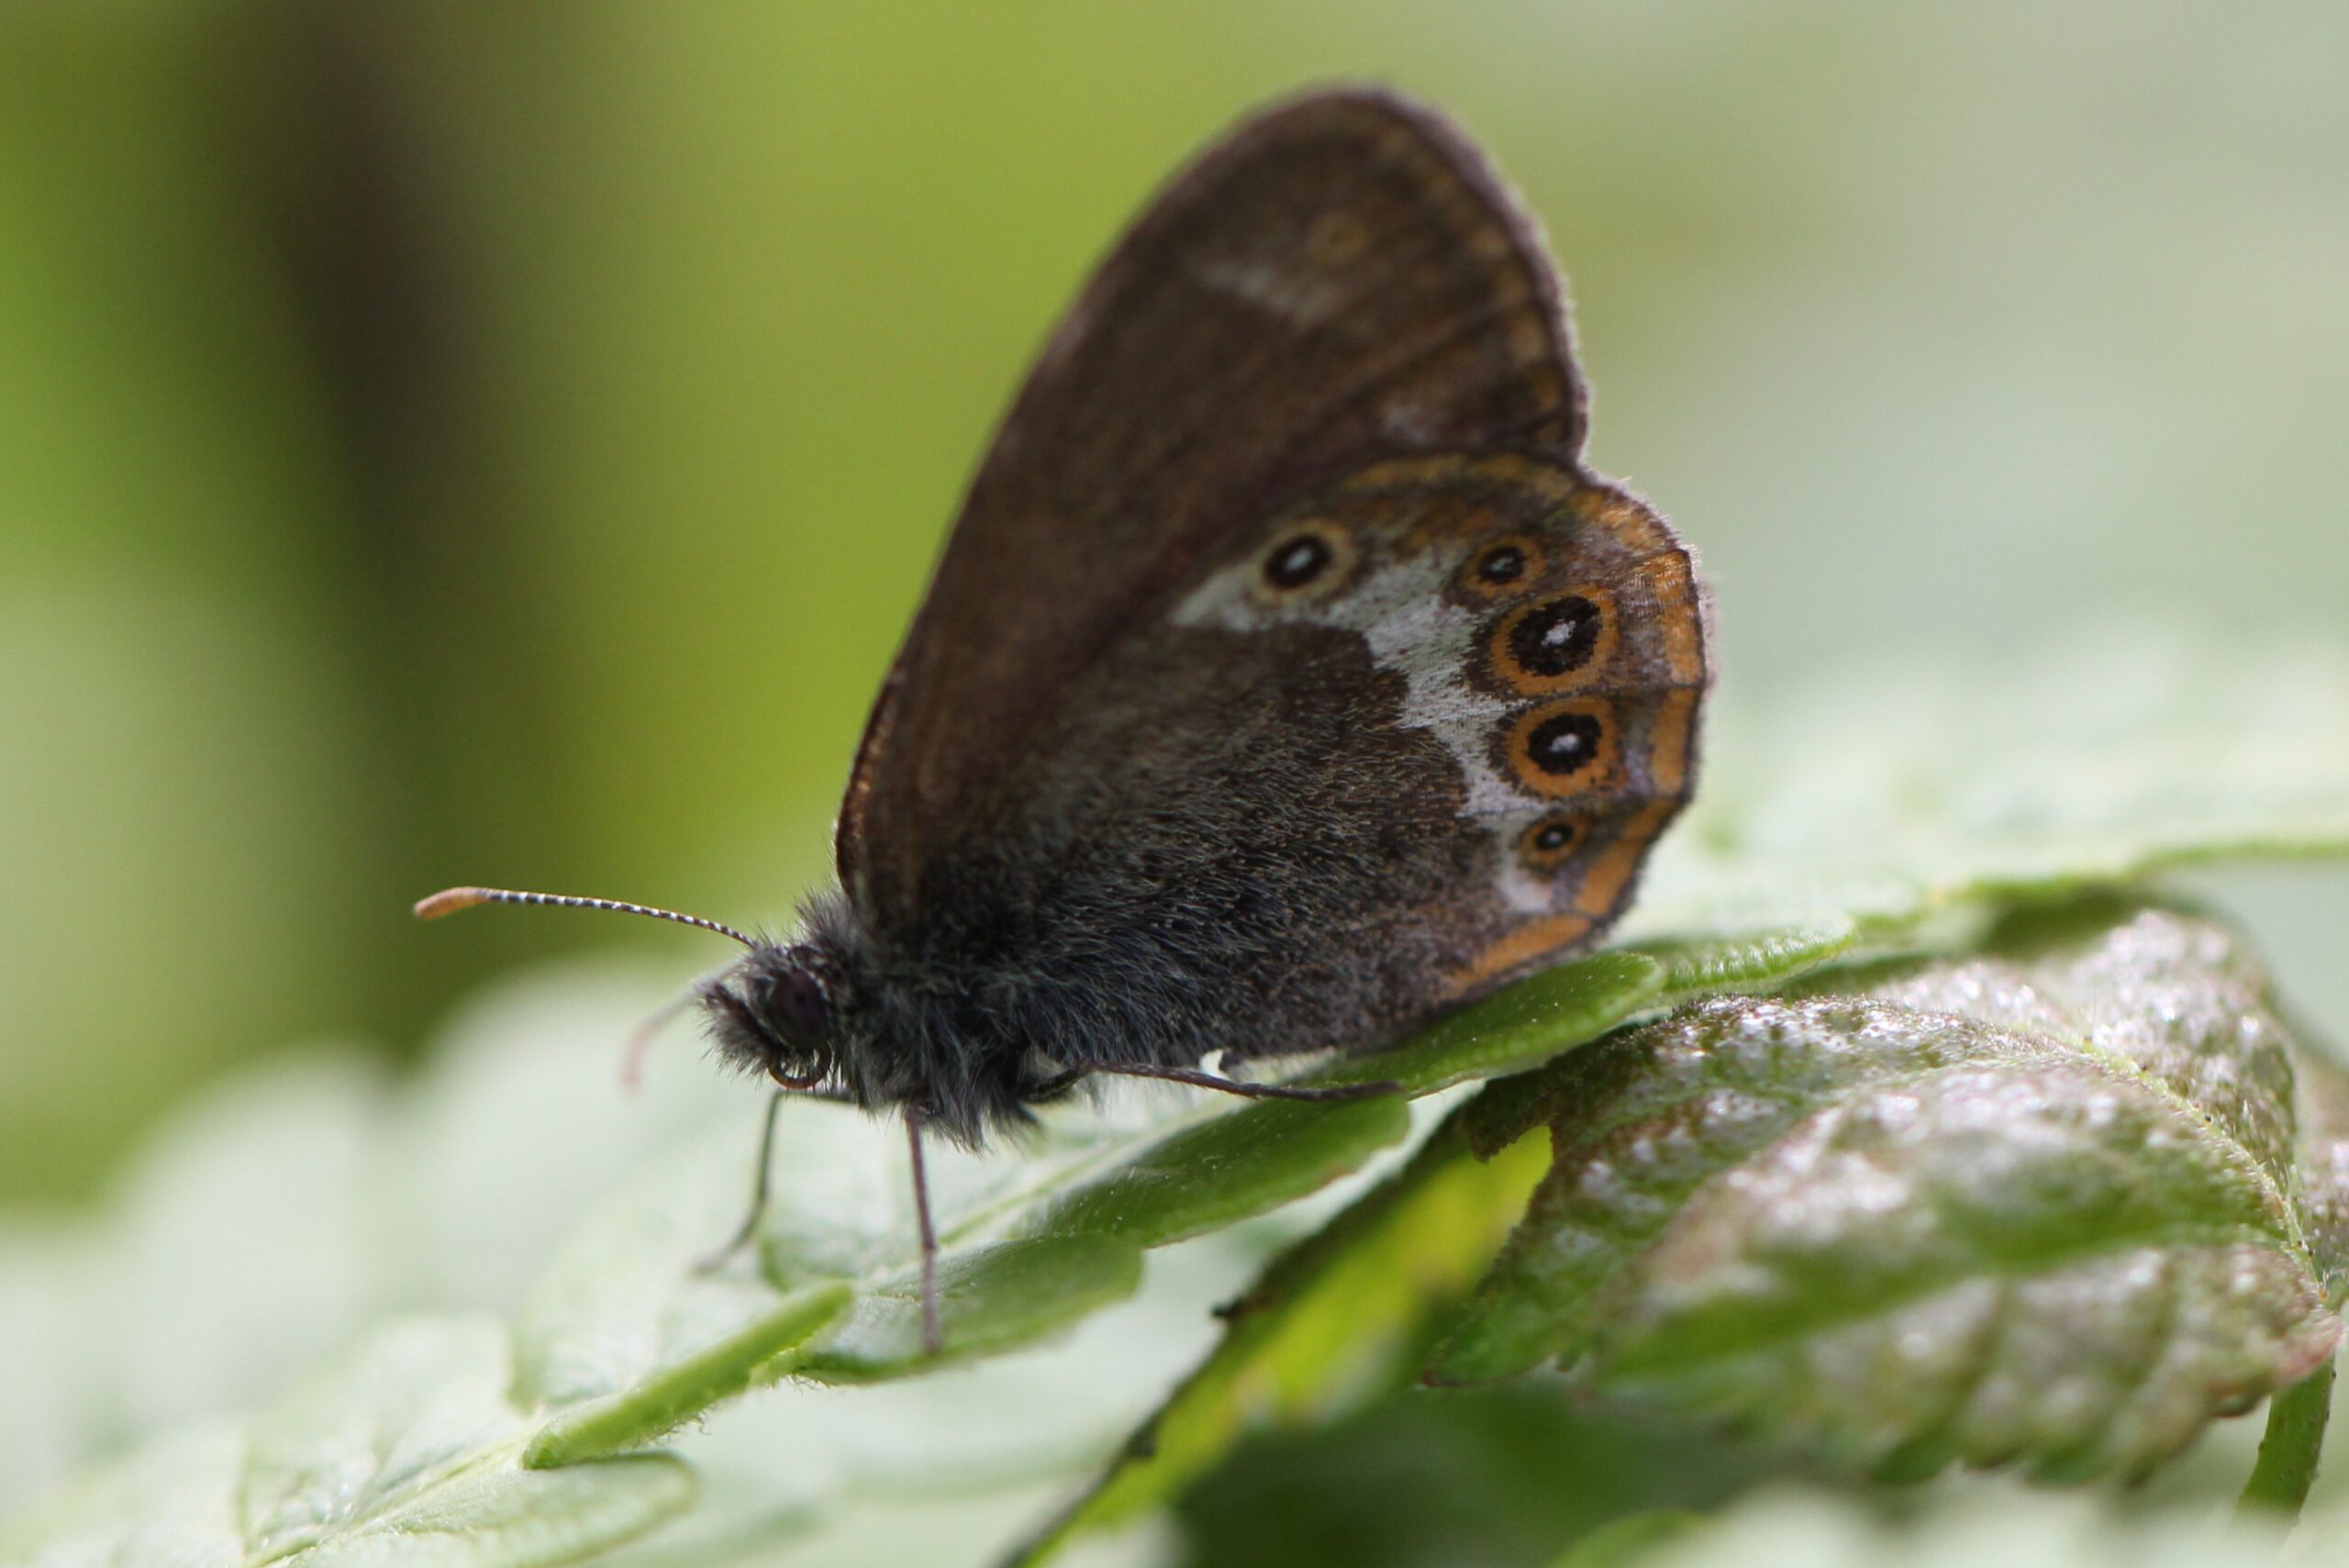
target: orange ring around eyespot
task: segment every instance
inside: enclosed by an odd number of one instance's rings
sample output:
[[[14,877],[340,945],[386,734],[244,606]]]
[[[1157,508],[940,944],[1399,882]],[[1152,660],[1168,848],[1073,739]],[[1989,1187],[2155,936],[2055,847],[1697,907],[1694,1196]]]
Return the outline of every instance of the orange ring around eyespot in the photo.
[[[1359,550],[1351,533],[1342,525],[1325,517],[1308,517],[1284,526],[1254,558],[1249,579],[1249,593],[1260,603],[1275,608],[1313,602],[1334,595],[1351,578],[1359,561]],[[1306,535],[1321,540],[1330,549],[1330,562],[1308,581],[1290,588],[1273,581],[1269,573],[1274,558]]]
[[[1456,573],[1460,589],[1476,598],[1491,601],[1534,591],[1546,567],[1548,558],[1540,541],[1530,534],[1513,533],[1475,546]],[[1481,574],[1484,562],[1504,549],[1514,549],[1522,556],[1522,568],[1512,577],[1499,581],[1488,581]]]
[[[1587,584],[1543,594],[1514,608],[1496,621],[1486,641],[1486,662],[1497,683],[1520,695],[1535,695],[1572,692],[1590,684],[1609,665],[1620,642],[1620,619],[1613,595],[1603,588]],[[1598,616],[1599,628],[1591,651],[1579,665],[1553,675],[1526,669],[1516,658],[1512,643],[1519,627],[1529,617],[1566,598],[1579,598],[1591,605]]]
[[[1534,795],[1553,799],[1575,798],[1601,791],[1619,782],[1620,773],[1620,739],[1614,706],[1603,697],[1585,696],[1544,704],[1520,711],[1509,727],[1505,740],[1505,753],[1509,771],[1520,785]],[[1535,760],[1532,740],[1553,721],[1578,715],[1596,720],[1598,734],[1591,760],[1567,773],[1554,773]]]
[[[1519,836],[1517,849],[1519,861],[1528,870],[1541,875],[1557,871],[1586,845],[1589,834],[1588,825],[1577,817],[1553,811],[1532,821]],[[1565,828],[1567,839],[1556,847],[1546,847],[1538,842],[1542,836],[1552,828]]]

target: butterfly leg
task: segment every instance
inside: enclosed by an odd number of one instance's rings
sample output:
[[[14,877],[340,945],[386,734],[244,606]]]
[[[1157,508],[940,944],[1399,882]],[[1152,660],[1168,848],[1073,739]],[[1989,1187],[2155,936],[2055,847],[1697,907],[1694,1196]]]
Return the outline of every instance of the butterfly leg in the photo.
[[[778,1080],[778,1087],[770,1095],[754,1169],[751,1200],[742,1220],[723,1245],[696,1260],[696,1272],[707,1273],[719,1269],[754,1240],[771,1197],[772,1161],[781,1107],[785,1098],[793,1095],[837,1103],[852,1103],[846,1094],[795,1081]]]
[[[918,1229],[923,1346],[926,1355],[936,1356],[942,1347],[937,1284],[937,1241],[929,1199],[921,1128],[923,1119],[918,1110],[908,1106],[905,1118],[910,1159],[913,1198]]]
[[[1223,1077],[1197,1070],[1176,1067],[1135,1064],[1128,1065],[1096,1065],[1063,1075],[1071,1083],[1091,1072],[1176,1083],[1252,1099],[1275,1099],[1316,1102],[1343,1102],[1406,1093],[1406,1085],[1392,1080],[1349,1084],[1317,1086],[1254,1083]],[[1049,1087],[1059,1087],[1060,1080],[1055,1080]]]

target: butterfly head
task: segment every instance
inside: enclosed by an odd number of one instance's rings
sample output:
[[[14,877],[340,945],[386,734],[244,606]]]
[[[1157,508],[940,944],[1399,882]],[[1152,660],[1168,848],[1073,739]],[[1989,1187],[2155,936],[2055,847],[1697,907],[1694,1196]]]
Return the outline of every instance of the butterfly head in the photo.
[[[707,983],[698,992],[718,1054],[730,1065],[768,1077],[788,1087],[812,1088],[835,1078],[840,1063],[842,968],[826,946],[809,943],[781,945],[761,941],[726,978]]]

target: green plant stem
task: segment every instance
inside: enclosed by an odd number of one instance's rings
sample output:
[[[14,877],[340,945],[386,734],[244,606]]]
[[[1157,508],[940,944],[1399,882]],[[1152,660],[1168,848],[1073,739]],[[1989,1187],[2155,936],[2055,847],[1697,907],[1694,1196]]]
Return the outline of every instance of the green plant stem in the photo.
[[[2297,1518],[2316,1475],[2330,1410],[2334,1368],[2330,1360],[2308,1377],[2274,1396],[2254,1466],[2238,1502],[2238,1516],[2281,1514],[2287,1520]]]

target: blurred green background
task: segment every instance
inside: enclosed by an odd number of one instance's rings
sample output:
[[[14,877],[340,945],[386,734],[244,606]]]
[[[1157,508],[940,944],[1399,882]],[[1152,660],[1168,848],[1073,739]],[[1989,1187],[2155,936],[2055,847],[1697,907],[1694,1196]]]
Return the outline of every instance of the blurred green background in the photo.
[[[1435,99],[1481,136],[1543,217],[1571,280],[1598,400],[1594,460],[1652,494],[1703,550],[1720,597],[1731,694],[1773,691],[1839,660],[1988,659],[2108,616],[2155,616],[2218,638],[2340,631],[2349,484],[2349,11],[2339,6],[1559,4],[502,4],[0,0],[0,1203],[73,1201],[164,1104],[232,1061],[330,1037],[405,1050],[484,976],[555,951],[640,947],[689,972],[723,952],[690,934],[522,913],[418,929],[407,901],[461,879],[604,893],[774,921],[825,862],[827,827],[859,724],[995,416],[1091,259],[1173,164],[1254,100],[1319,78],[1366,75]],[[2245,888],[2288,982],[2346,1018],[2339,884],[2277,874]]]

